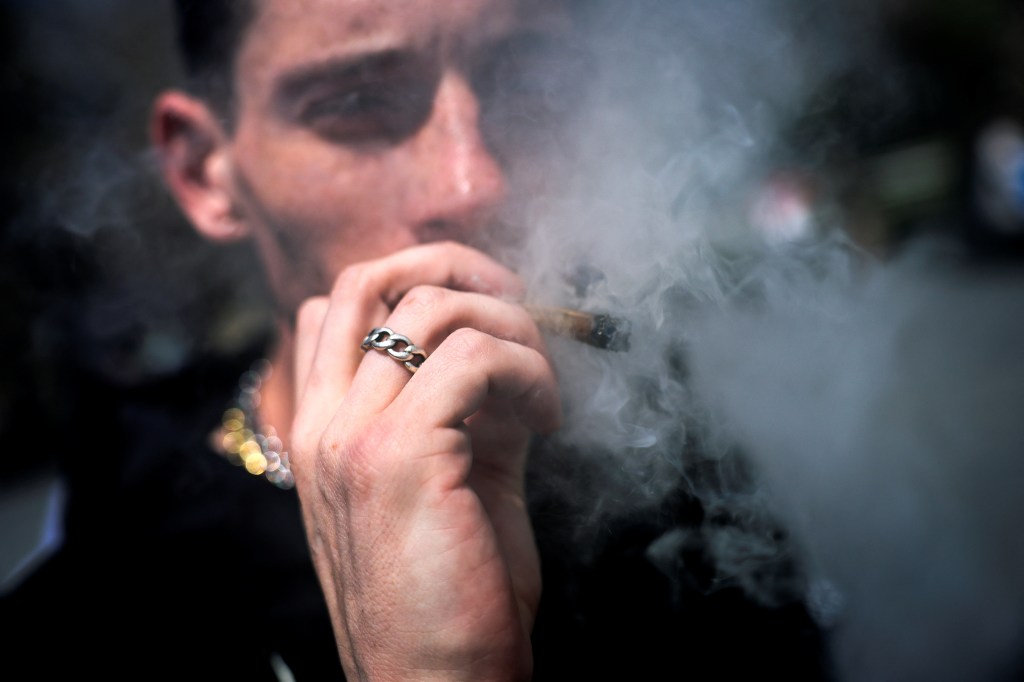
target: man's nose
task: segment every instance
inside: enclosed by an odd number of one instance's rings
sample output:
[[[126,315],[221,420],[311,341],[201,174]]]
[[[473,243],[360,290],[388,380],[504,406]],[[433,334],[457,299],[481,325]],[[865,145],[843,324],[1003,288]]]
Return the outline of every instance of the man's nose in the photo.
[[[443,75],[438,86],[432,113],[417,142],[418,169],[412,209],[416,228],[422,240],[465,239],[492,220],[506,197],[506,180],[504,171],[488,146],[480,127],[480,103],[470,84],[457,72],[448,72]]]

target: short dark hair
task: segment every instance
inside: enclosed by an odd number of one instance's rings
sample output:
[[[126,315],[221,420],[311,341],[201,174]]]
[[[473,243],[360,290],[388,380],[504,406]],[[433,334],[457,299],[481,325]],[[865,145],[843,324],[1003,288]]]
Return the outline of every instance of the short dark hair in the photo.
[[[255,13],[257,0],[173,0],[177,24],[177,40],[184,70],[190,87],[226,114],[230,113],[233,91],[233,83],[235,60],[246,31]]]

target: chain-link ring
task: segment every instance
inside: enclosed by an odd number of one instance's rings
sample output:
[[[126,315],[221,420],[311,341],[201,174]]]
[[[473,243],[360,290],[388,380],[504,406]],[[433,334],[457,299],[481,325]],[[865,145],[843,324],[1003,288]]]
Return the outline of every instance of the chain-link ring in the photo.
[[[423,349],[415,345],[408,337],[398,334],[386,327],[379,327],[371,330],[361,343],[362,350],[367,351],[371,348],[388,354],[393,359],[403,364],[411,373],[415,373],[428,356]]]

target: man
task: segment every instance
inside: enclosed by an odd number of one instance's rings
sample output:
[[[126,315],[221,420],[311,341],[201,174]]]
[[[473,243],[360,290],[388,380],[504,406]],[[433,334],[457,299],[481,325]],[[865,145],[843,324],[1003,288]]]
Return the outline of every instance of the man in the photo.
[[[547,0],[181,0],[183,41],[194,87],[163,93],[154,104],[151,128],[166,183],[194,228],[213,241],[253,240],[281,321],[271,354],[272,373],[259,386],[260,400],[242,406],[248,426],[263,434],[252,457],[286,484],[289,466],[301,504],[301,527],[295,498],[212,457],[188,431],[172,433],[139,404],[173,395],[161,385],[138,396],[124,420],[138,425],[143,447],[104,478],[90,467],[91,497],[104,513],[69,528],[67,548],[9,612],[26,642],[53,635],[76,655],[40,661],[41,670],[105,662],[111,677],[165,676],[328,679],[342,666],[349,679],[561,679],[602,675],[651,679],[705,678],[772,670],[793,679],[819,672],[817,634],[803,611],[760,609],[729,590],[710,600],[686,582],[669,583],[644,556],[645,549],[667,529],[701,514],[692,499],[671,499],[658,516],[612,527],[592,569],[578,570],[558,542],[559,509],[528,510],[523,474],[531,438],[559,428],[559,391],[540,332],[519,303],[523,286],[510,269],[474,246],[510,237],[506,212],[541,159],[539,133],[561,113],[529,79],[556,66],[550,60],[573,36],[572,6]],[[204,386],[234,368],[202,366],[187,379]],[[96,441],[120,450],[119,432],[94,426]],[[110,631],[90,627],[93,614],[105,610]],[[699,573],[698,557],[688,553],[685,571]],[[120,526],[116,541],[105,538],[113,518]],[[44,616],[30,596],[41,594],[48,603]],[[192,388],[181,393],[184,402],[203,394]]]
[[[514,274],[479,252],[457,245],[492,222],[506,195],[504,173],[480,127],[484,105],[474,87],[478,69],[517,44],[560,41],[568,27],[568,15],[557,3],[496,1],[403,3],[269,0],[255,3],[235,56],[231,120],[223,120],[208,103],[181,92],[166,93],[156,103],[153,128],[168,183],[195,227],[211,239],[254,238],[282,314],[281,337],[258,416],[261,424],[275,425],[287,444],[316,566],[327,598],[345,670],[352,679],[524,679],[533,670],[529,640],[540,592],[539,566],[524,502],[523,469],[530,432],[551,432],[559,423],[558,392],[540,334],[515,298],[521,288]],[[428,358],[415,374],[385,354],[360,350],[360,341],[378,327],[387,327],[419,343]]]
[[[541,335],[521,305],[522,286],[513,271],[464,243],[481,243],[507,227],[504,212],[523,186],[515,170],[542,164],[542,145],[532,139],[563,110],[530,81],[561,66],[552,56],[571,42],[574,26],[569,4],[544,0],[419,0],[397,3],[374,0],[263,0],[244,4],[228,69],[229,99],[169,91],[156,102],[152,127],[167,183],[196,229],[213,240],[254,239],[280,314],[279,337],[256,419],[262,430],[275,427],[289,452],[308,539],[346,674],[353,679],[526,679],[533,673],[532,635],[541,593],[541,571],[522,480],[531,436],[559,427],[559,393]],[[695,625],[666,627],[660,636],[688,633],[734,617],[735,644],[753,653],[749,640],[765,636],[769,621],[761,612],[726,607]],[[626,658],[633,655],[622,632],[610,638]],[[622,619],[655,618],[648,612],[621,610]],[[810,661],[789,664],[788,673],[815,669]],[[545,636],[569,646],[569,633],[550,632]]]

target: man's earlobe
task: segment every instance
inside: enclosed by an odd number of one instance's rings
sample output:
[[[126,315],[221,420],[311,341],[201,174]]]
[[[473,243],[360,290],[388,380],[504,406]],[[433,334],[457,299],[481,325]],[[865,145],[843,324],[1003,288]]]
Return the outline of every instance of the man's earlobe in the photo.
[[[151,120],[151,138],[159,153],[161,170],[165,182],[185,214],[200,233],[213,240],[228,241],[248,236],[248,229],[237,209],[232,185],[228,139],[222,127],[206,103],[179,91],[171,91],[162,94],[155,102]]]

